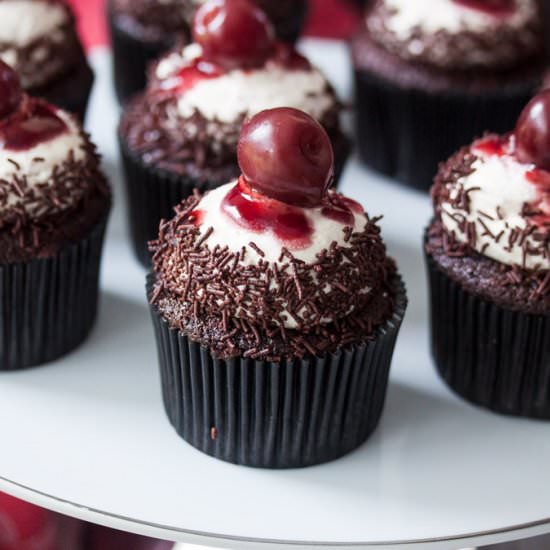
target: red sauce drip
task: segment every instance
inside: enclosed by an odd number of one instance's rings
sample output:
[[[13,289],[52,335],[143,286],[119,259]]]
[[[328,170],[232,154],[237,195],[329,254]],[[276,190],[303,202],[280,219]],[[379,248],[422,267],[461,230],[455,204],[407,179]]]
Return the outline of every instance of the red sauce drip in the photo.
[[[471,9],[485,13],[487,15],[498,18],[503,18],[508,17],[514,14],[516,10],[516,4],[515,0],[453,0],[454,3],[462,6]]]
[[[202,210],[195,210],[191,212],[190,217],[190,221],[194,224],[192,225],[198,226],[202,224],[205,216],[205,212]]]
[[[215,78],[222,76],[225,71],[220,67],[199,57],[193,60],[188,66],[184,67],[175,75],[161,83],[161,90],[166,91],[175,92],[180,94],[192,88],[200,82],[204,80]]]
[[[18,151],[24,151],[33,148],[39,144],[50,140],[67,131],[67,126],[63,120],[56,114],[54,107],[42,102],[36,102],[32,101],[19,111],[0,125],[0,146],[7,150]]]
[[[496,136],[492,135],[482,139],[474,143],[473,150],[487,156],[493,156],[502,157],[510,153],[510,138],[507,136]]]
[[[310,245],[313,228],[301,208],[291,206],[264,196],[251,190],[241,176],[237,185],[231,189],[224,199],[221,206],[222,212],[239,225],[253,232],[260,233],[270,231],[287,246],[292,249],[301,249]]]
[[[346,226],[354,226],[355,222],[354,212],[360,215],[363,211],[361,205],[351,199],[337,195],[333,197],[332,196],[330,205],[322,207],[322,215],[325,217],[338,222]]]
[[[222,67],[202,57],[199,57],[191,61],[189,65],[182,68],[179,72],[160,84],[160,89],[165,92],[173,92],[181,94],[189,90],[202,81],[223,76],[227,71]],[[292,46],[282,43],[277,42],[272,60],[290,70],[309,70],[311,66],[310,62],[303,56],[296,51]],[[253,72],[254,68],[247,71]]]

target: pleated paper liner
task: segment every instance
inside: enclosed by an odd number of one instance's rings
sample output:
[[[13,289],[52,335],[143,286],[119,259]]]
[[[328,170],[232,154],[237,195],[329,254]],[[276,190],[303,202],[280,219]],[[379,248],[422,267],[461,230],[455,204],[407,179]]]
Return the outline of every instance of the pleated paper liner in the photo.
[[[76,115],[81,121],[85,120],[89,100],[94,81],[94,74],[88,63],[84,50],[80,47],[78,63],[73,70],[61,78],[44,86],[30,90],[31,94],[45,99],[54,105]]]
[[[438,371],[449,387],[462,397],[475,404],[503,414],[545,419],[550,419],[550,316],[529,314],[506,309],[469,292],[441,271],[430,256],[426,256],[431,298],[431,341],[432,351]]]
[[[134,37],[116,24],[116,19],[107,5],[107,19],[111,40],[113,56],[113,76],[116,95],[119,103],[123,104],[133,96],[144,89],[146,85],[146,76],[148,65],[159,57],[173,45],[169,38],[164,42],[146,42]]]
[[[452,93],[431,93],[418,89],[407,89],[368,72],[359,70],[355,72],[356,94],[356,123],[359,154],[365,163],[376,170],[419,190],[427,191],[432,184],[439,164],[460,148],[488,131],[503,133],[510,131],[515,126],[518,116],[534,93],[534,82],[527,82],[522,87],[496,91],[491,94],[478,94],[456,91]]]
[[[351,452],[365,442],[377,426],[383,410],[391,362],[395,344],[405,311],[407,299],[404,286],[400,278],[396,278],[397,305],[393,317],[379,328],[373,341],[360,345],[350,346],[322,357],[311,357],[272,363],[241,358],[223,360],[213,357],[209,350],[170,327],[153,305],[151,311],[157,342],[164,404],[167,416],[178,434],[194,447],[209,455],[235,464],[265,468],[300,468],[330,461]],[[148,296],[152,286],[152,276],[148,277]]]
[[[148,248],[148,242],[158,237],[159,226],[161,219],[171,219],[174,214],[174,207],[186,198],[193,194],[194,188],[203,193],[220,185],[214,182],[201,182],[195,179],[158,169],[143,162],[139,156],[131,152],[119,136],[120,151],[124,172],[125,185],[128,202],[128,219],[131,238],[135,254],[141,264],[148,268],[152,262]],[[338,139],[338,143],[334,150],[340,154],[335,169],[335,185],[337,185],[350,152],[350,145],[347,137],[342,134]]]
[[[65,247],[54,257],[26,262],[0,265],[0,371],[7,371],[45,364],[73,350],[87,337],[93,326],[97,311],[99,274],[101,254],[107,220],[106,216],[92,231],[79,242]]]

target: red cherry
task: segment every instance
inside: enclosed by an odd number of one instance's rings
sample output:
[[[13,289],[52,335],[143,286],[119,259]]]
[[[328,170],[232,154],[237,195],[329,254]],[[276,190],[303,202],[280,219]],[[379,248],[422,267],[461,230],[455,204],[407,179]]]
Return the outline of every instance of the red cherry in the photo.
[[[333,178],[334,166],[334,157],[331,142],[324,128],[308,114],[293,108],[278,108],[261,112],[243,125],[238,145],[238,159],[244,178],[253,189],[271,198],[293,205],[305,207],[314,207],[319,205]]]
[[[227,69],[260,67],[272,53],[275,41],[274,29],[263,11],[250,0],[209,0],[196,12],[193,28],[193,40],[202,46],[204,58]]]
[[[550,89],[540,93],[531,100],[524,109],[519,118],[515,129],[516,145],[516,153],[520,162],[534,164],[539,168],[546,170],[550,170]]]
[[[0,118],[6,117],[13,113],[16,110],[20,103],[23,95],[18,75],[12,68],[2,61],[0,61]]]

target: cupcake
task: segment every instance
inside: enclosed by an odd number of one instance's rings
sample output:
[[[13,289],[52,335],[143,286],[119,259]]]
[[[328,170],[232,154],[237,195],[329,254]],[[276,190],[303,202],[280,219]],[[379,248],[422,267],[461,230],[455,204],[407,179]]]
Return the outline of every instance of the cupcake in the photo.
[[[547,60],[543,18],[538,0],[436,0],[421,2],[406,0],[376,0],[367,13],[364,29],[352,39],[351,50],[355,69],[358,143],[361,157],[371,167],[418,189],[427,190],[437,170],[438,163],[489,128],[500,133],[508,131],[513,126],[518,115],[540,85]]]
[[[302,467],[329,461],[358,448],[376,428],[382,412],[394,346],[406,305],[405,291],[393,260],[388,258],[376,219],[368,217],[359,204],[329,189],[334,160],[329,138],[321,125],[300,110],[281,108],[261,112],[244,125],[239,143],[239,160],[243,174],[237,179],[203,195],[195,194],[178,205],[174,219],[161,223],[158,241],[152,242],[153,268],[147,284],[158,348],[165,410],[178,434],[201,451],[226,461],[249,466],[272,468]]]
[[[514,132],[506,135],[489,134],[462,149],[441,166],[432,191],[436,214],[426,235],[425,247],[431,291],[432,348],[438,370],[450,387],[467,400],[500,413],[550,419],[550,91],[545,91],[531,101],[520,116]]]
[[[147,65],[176,44],[188,42],[191,36],[192,21],[196,11],[206,0],[165,0],[161,2],[154,0],[108,0],[107,13],[113,47],[115,88],[119,101],[123,103],[137,93],[145,89]],[[279,39],[292,43],[299,37],[307,11],[307,0],[256,0],[257,4],[265,11],[273,23]]]
[[[12,370],[46,363],[70,351],[82,342],[91,329],[95,318],[98,298],[98,276],[103,237],[111,202],[109,188],[99,168],[99,158],[76,118],[44,101],[22,93],[17,76],[11,68],[0,61],[0,335],[0,370]]]
[[[69,7],[60,0],[9,0],[0,2],[0,59],[15,69],[19,76],[22,87],[28,93],[45,99],[66,110],[79,116],[83,121],[93,82],[93,75],[76,32],[74,17]]]
[[[341,106],[332,88],[323,75],[290,46],[274,40],[271,26],[262,11],[247,0],[213,0],[203,6],[197,15],[194,29],[195,43],[166,55],[153,68],[147,91],[129,103],[123,114],[119,130],[119,135],[129,201],[129,214],[132,237],[137,256],[146,265],[149,261],[147,242],[156,237],[159,221],[172,215],[174,206],[197,189],[203,191],[214,188],[239,176],[236,149],[242,121],[264,109],[285,106],[301,109],[318,119],[329,133],[336,154],[337,178],[342,170],[349,153],[350,144],[340,127]],[[212,15],[218,14],[221,24]]]

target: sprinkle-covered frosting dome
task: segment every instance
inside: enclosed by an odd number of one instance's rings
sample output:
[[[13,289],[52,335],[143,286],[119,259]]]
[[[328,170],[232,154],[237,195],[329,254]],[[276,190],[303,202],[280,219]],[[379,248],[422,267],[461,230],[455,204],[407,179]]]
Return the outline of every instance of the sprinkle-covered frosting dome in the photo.
[[[392,315],[394,298],[390,283],[396,271],[393,262],[387,258],[376,220],[369,219],[360,205],[333,191],[327,191],[332,179],[333,156],[329,138],[320,125],[303,112],[287,108],[262,111],[244,126],[239,145],[239,161],[243,173],[240,178],[202,196],[192,197],[179,206],[175,218],[161,225],[159,239],[152,246],[156,283],[152,300],[171,324],[212,347],[219,356],[244,355],[248,357],[275,360],[281,357],[329,352],[342,345],[365,341],[377,326]]]
[[[263,12],[249,0],[209,0],[198,11],[195,19],[193,44],[168,54],[153,68],[148,88],[144,95],[129,105],[123,117],[121,131],[131,151],[141,154],[146,162],[180,173],[188,173],[190,161],[208,168],[229,165],[233,171],[225,177],[224,182],[236,174],[235,151],[241,125],[245,119],[265,109],[287,106],[303,110],[321,122],[332,136],[340,134],[339,123],[340,106],[331,87],[323,75],[291,47],[275,41],[273,28]]]
[[[488,135],[458,153],[442,166],[433,190],[436,212],[446,234],[446,246],[452,253],[467,254],[475,252],[511,268],[544,273],[550,269],[550,92],[543,92],[528,105],[519,119],[515,132],[505,136]]]
[[[0,59],[15,69],[19,75],[23,86],[26,89],[43,85],[73,66],[75,57],[78,53],[78,41],[74,28],[73,17],[68,7],[60,0],[1,0],[0,5]]]
[[[487,67],[498,69],[514,66],[529,58],[541,56],[544,50],[544,35],[541,10],[537,0],[423,0],[418,2],[407,0],[378,0],[367,16],[367,26],[371,34],[381,45],[405,59],[428,64],[451,70]]]
[[[66,212],[72,212],[91,195],[108,197],[109,193],[106,181],[98,169],[99,161],[94,148],[80,126],[72,116],[42,100],[33,98],[23,93],[18,77],[12,69],[0,61],[0,237],[2,248],[0,257],[4,259],[7,245],[4,239],[6,232],[11,236],[10,242],[27,248],[40,247],[40,232],[58,222]],[[24,243],[29,238],[32,243]]]

